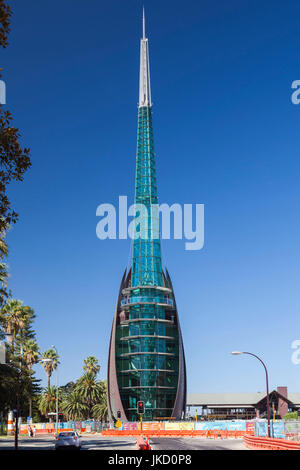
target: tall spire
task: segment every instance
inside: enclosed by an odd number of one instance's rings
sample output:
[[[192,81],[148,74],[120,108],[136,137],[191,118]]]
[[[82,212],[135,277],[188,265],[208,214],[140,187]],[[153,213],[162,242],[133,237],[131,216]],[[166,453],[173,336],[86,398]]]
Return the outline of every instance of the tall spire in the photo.
[[[139,102],[139,107],[148,106],[152,106],[151,99],[150,74],[149,58],[148,39],[146,38],[145,15],[144,6],[143,8],[143,38],[141,39],[140,64],[140,79]]]
[[[136,168],[135,205],[142,205],[147,209],[147,214],[143,215],[144,228],[136,226],[136,234],[141,236],[137,236],[133,243],[132,274],[132,286],[163,286],[163,280],[159,231],[158,220],[153,211],[152,206],[158,205],[155,162],[152,119],[152,110],[150,86],[149,54],[148,47],[148,40],[145,36],[145,14],[143,8],[143,37],[141,41],[140,86],[140,91],[138,117],[137,151]]]
[[[143,6],[143,39],[146,39],[145,30],[145,10]]]

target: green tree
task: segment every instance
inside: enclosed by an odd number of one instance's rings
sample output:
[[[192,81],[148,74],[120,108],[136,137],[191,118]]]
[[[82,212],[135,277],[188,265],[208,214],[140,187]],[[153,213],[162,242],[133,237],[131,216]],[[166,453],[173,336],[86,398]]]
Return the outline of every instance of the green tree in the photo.
[[[0,259],[4,259],[8,254],[8,246],[5,240],[6,232],[2,232],[0,236]]]
[[[34,339],[27,339],[23,344],[23,359],[29,370],[32,370],[33,365],[37,363],[38,362],[39,354],[40,349],[37,343]]]
[[[31,376],[33,376],[33,370],[32,372],[33,365],[37,363],[38,362],[39,352],[39,347],[37,343],[34,339],[28,339],[24,341],[23,346],[23,359],[28,369],[30,377]],[[30,392],[29,397],[29,416],[32,416],[32,395]]]
[[[86,373],[78,379],[75,390],[81,398],[82,402],[87,404],[88,408],[88,418],[92,417],[91,416],[92,407],[97,403],[102,402],[103,392],[103,387],[101,382],[96,380],[95,375],[90,373]]]
[[[28,416],[31,410],[30,404],[31,402],[31,398],[39,394],[41,390],[39,384],[40,381],[35,379],[32,372],[28,370],[28,368],[21,365],[17,361],[14,365],[11,361],[9,364],[0,364],[0,411],[5,414],[12,409],[18,408],[21,416]]]
[[[84,360],[83,370],[88,373],[95,376],[98,374],[100,370],[100,366],[97,358],[93,356],[90,356]]]
[[[50,348],[42,354],[41,359],[41,363],[47,375],[48,379],[48,389],[50,389],[50,379],[53,372],[57,367],[59,363],[59,357],[55,350],[52,348]]]
[[[11,295],[8,289],[7,283],[9,275],[8,268],[7,264],[4,261],[8,254],[8,247],[6,241],[5,243],[5,238],[6,232],[3,231],[2,234],[0,231],[0,308],[2,307],[8,297]]]
[[[56,412],[56,387],[52,386],[48,387],[50,388],[44,389],[44,390],[40,397],[38,405],[39,410],[46,418],[49,414],[47,413]],[[62,398],[60,393],[58,390],[58,399],[59,403],[61,402],[61,398]]]
[[[298,412],[296,411],[292,412],[289,412],[285,415],[284,415],[283,419],[286,420],[298,420]]]
[[[18,218],[18,214],[11,208],[11,204],[8,198],[7,193],[8,186],[11,181],[22,181],[25,173],[31,165],[30,155],[30,150],[25,148],[23,150],[19,142],[21,136],[18,128],[13,127],[12,122],[12,115],[8,110],[4,110],[2,105],[0,105],[0,231],[1,235],[7,229],[9,225],[16,222]],[[0,47],[5,48],[8,46],[8,36],[10,29],[11,8],[7,4],[6,0],[0,0]]]
[[[10,25],[11,7],[6,4],[5,0],[0,0],[0,44],[3,48],[7,47],[8,43],[8,35],[10,31]]]
[[[35,317],[33,309],[28,306],[24,306],[22,301],[13,299],[9,299],[0,310],[0,324],[6,336],[9,346],[6,352],[6,365],[0,370],[1,374],[0,381],[3,385],[2,392],[3,399],[6,404],[2,408],[6,409],[18,408],[20,412],[25,416],[31,415],[32,409],[32,400],[35,394],[39,393],[40,389],[39,382],[34,376],[33,365],[37,360],[39,349],[35,339],[35,333],[32,329],[32,324]]]
[[[0,409],[3,413],[7,413],[10,409],[14,409],[16,405],[16,401],[18,378],[18,370],[11,366],[4,364],[0,364]]]
[[[92,409],[92,415],[94,419],[100,420],[103,422],[107,422],[108,420],[108,414],[107,397],[105,392],[102,396],[102,400],[101,402],[94,405]]]
[[[69,394],[65,396],[62,402],[61,407],[62,410],[66,415],[68,419],[77,420],[84,419],[88,414],[89,409],[87,404],[82,401],[82,398],[78,391],[74,391]]]
[[[66,396],[73,392],[75,388],[76,384],[76,383],[72,381],[70,382],[69,382],[65,385],[64,386],[60,386],[59,388],[63,396]]]
[[[7,264],[3,262],[0,262],[0,306],[2,306],[9,295],[9,293],[7,290],[7,280],[9,276]]]
[[[7,340],[13,353],[17,334],[23,330],[28,330],[32,322],[35,317],[34,312],[32,308],[28,306],[24,306],[22,301],[13,299],[9,299],[4,306],[0,309],[0,322],[7,336]]]

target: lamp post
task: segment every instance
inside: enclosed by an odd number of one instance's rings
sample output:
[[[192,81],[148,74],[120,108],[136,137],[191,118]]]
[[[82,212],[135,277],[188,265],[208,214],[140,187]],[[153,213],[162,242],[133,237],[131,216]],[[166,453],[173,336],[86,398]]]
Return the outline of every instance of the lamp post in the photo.
[[[57,362],[56,371],[56,433],[58,433],[58,364]],[[52,347],[55,351],[58,357],[58,352],[56,347],[53,344]]]
[[[56,366],[56,432],[58,432],[58,363]],[[54,363],[54,360],[49,358],[44,358],[46,359],[41,359],[40,362],[49,362]],[[55,346],[52,346],[53,349],[55,349],[57,355],[57,350]]]
[[[264,368],[266,376],[266,381],[267,401],[267,413],[268,431],[268,435],[269,439],[271,437],[270,428],[270,412],[269,393],[268,374],[266,366],[262,360],[261,358],[254,354],[249,352],[234,351],[230,354],[234,355],[238,355],[245,354],[250,355],[254,357],[260,361]]]

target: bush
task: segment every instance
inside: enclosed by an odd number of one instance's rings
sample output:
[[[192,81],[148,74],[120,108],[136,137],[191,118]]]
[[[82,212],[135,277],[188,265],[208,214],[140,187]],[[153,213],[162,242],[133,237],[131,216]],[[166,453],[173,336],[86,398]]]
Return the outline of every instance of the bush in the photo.
[[[298,418],[298,412],[296,411],[294,412],[290,412],[286,414],[283,418],[285,420],[297,420]]]

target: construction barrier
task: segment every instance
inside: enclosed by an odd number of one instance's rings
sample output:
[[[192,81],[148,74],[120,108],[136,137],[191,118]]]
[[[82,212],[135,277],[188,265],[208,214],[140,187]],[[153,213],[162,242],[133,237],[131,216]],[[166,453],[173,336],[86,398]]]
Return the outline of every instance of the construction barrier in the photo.
[[[165,430],[187,431],[194,430],[195,428],[195,426],[193,422],[165,422],[164,429]]]
[[[270,425],[270,435],[274,438],[283,438],[283,440],[286,436],[285,427],[285,422],[281,420],[277,420],[275,421],[271,420]],[[260,420],[255,422],[255,435],[258,437],[268,437],[268,424],[266,420]]]
[[[56,429],[53,427],[47,427],[47,429],[43,428],[45,429],[35,427],[35,434],[37,435],[41,435],[56,434]],[[23,435],[28,435],[28,425],[21,425],[20,430],[20,434]],[[59,429],[59,432],[73,432],[74,430],[73,428],[65,428],[63,429]],[[86,428],[81,428],[81,430],[75,430],[81,433],[86,432]]]
[[[247,432],[251,430],[254,435],[254,422],[245,420],[225,421],[215,420],[217,421],[200,421],[196,422],[186,421],[154,421],[150,422],[146,421],[140,422],[122,422],[119,431],[136,431],[142,434],[149,431],[193,431],[195,436],[200,435],[204,435],[208,430],[213,431],[222,431],[227,432],[240,431]],[[108,424],[104,424],[98,421],[89,420],[83,421],[72,421],[59,422],[59,428],[61,431],[74,430],[81,432],[101,432],[102,430],[115,428],[113,423]],[[53,433],[56,426],[56,422],[48,423],[31,423],[35,426],[37,434]],[[13,432],[13,422],[12,415],[10,412],[8,431]],[[22,433],[27,433],[27,423],[21,424]],[[290,432],[294,431],[291,428]]]
[[[92,420],[78,421],[70,420],[68,421],[63,421],[59,422],[58,427],[61,431],[68,430],[80,432],[100,432],[110,426],[105,423],[105,424],[100,421],[96,420]],[[36,423],[31,421],[31,425],[35,426],[37,434],[44,434],[48,432],[48,431],[52,433],[56,426],[56,422],[52,422]],[[8,434],[13,434],[14,431],[13,415],[11,411],[8,415]],[[26,434],[28,422],[24,421],[26,422],[20,423],[19,429],[22,434]]]
[[[151,422],[143,421],[142,426],[140,422],[122,422],[119,430],[125,431],[130,430],[139,430],[142,432],[146,430],[203,430],[205,431],[210,430],[236,431],[251,432],[254,436],[254,432],[255,426],[254,421],[238,420],[222,420],[216,420],[214,421],[200,421],[196,422],[186,421],[171,421]],[[112,430],[115,426],[111,426]]]
[[[145,437],[141,435],[137,437],[137,445],[136,443],[137,450],[151,450],[150,442],[148,437]]]
[[[213,421],[200,421],[192,423],[188,423],[186,424],[193,425],[195,430],[216,430],[221,431],[219,430],[227,431],[225,430],[232,431],[244,431],[244,432],[252,430],[254,435],[254,421],[251,422],[243,420],[222,420],[224,421],[218,420]],[[180,423],[173,423],[173,425],[177,425]]]
[[[7,433],[8,435],[12,435],[14,432],[13,417],[13,413],[11,410],[8,414],[8,420]]]
[[[218,439],[229,438],[241,438],[248,433],[243,431],[213,430],[194,430],[143,430],[143,434],[148,437],[202,437]],[[140,430],[121,430],[111,429],[102,431],[102,436],[140,436]]]
[[[244,436],[243,440],[246,447],[252,449],[276,450],[300,450],[300,442],[290,441],[283,439],[276,439],[264,437]]]

